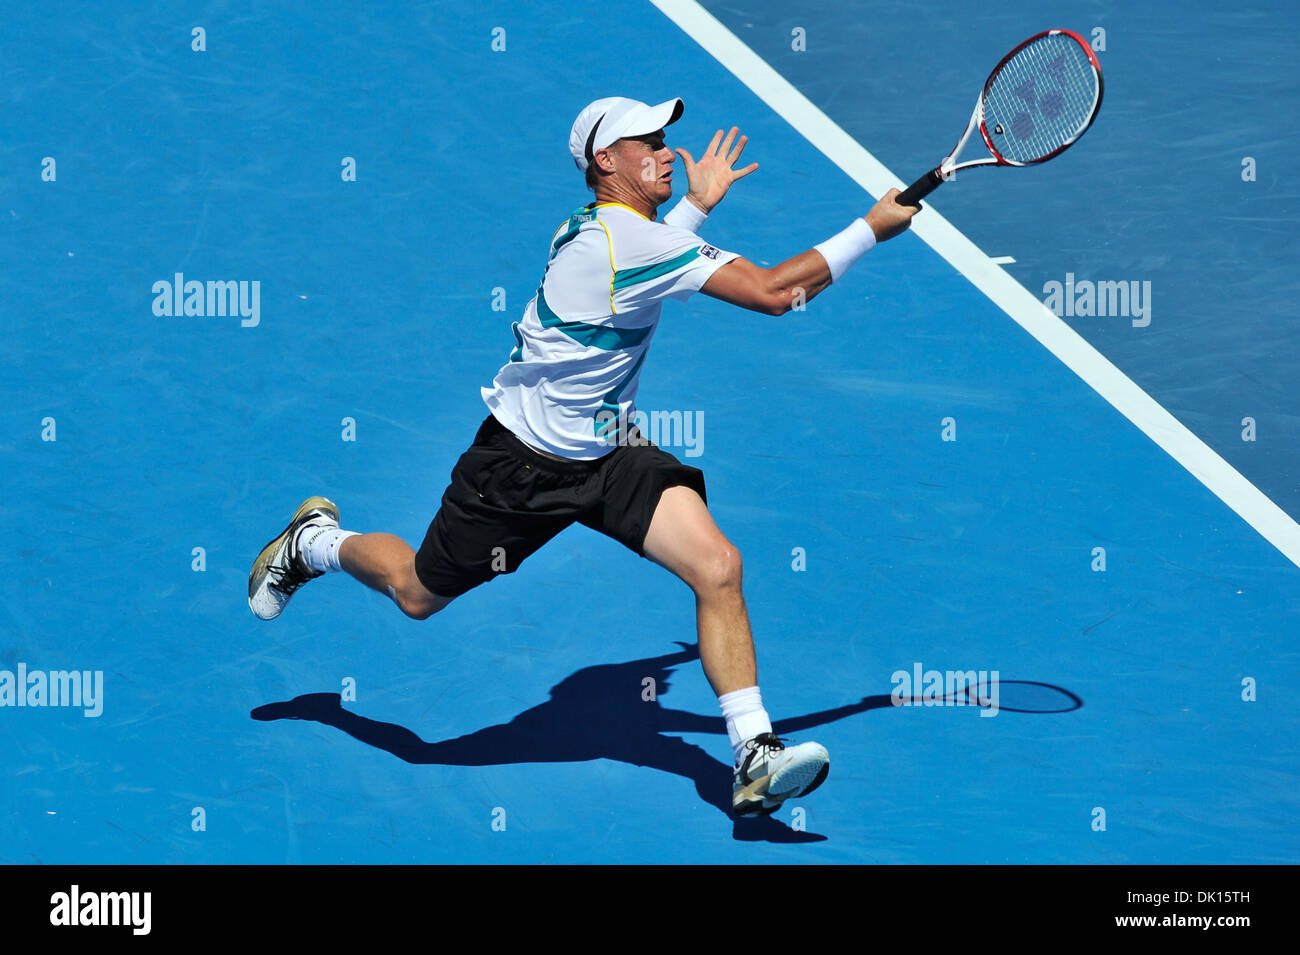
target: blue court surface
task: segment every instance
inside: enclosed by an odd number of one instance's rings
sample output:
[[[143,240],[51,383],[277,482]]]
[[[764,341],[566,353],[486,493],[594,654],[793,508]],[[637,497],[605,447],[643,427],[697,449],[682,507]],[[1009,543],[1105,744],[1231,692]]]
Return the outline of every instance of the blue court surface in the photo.
[[[340,505],[343,527],[422,539],[454,463],[486,413],[479,395],[513,347],[510,328],[537,286],[554,228],[589,196],[565,149],[574,115],[602,95],[686,100],[668,143],[700,152],[718,126],[741,125],[761,170],[735,186],[700,234],[765,265],[802,252],[866,212],[874,198],[701,42],[650,3],[186,4],[150,2],[82,6],[8,5],[4,39],[1,479],[5,570],[0,585],[0,699],[6,672],[91,671],[94,706],[1,706],[0,859],[8,863],[715,862],[1283,863],[1300,860],[1300,629],[1294,517],[1300,516],[1295,178],[1288,176],[1300,97],[1291,48],[1300,17],[1295,6],[1009,2],[973,17],[971,4],[717,2],[664,4],[724,28],[906,183],[938,162],[962,128],[986,72],[1017,41],[1050,26],[1105,38],[1106,99],[1094,130],[1057,161],[1031,170],[973,170],[932,196],[912,232],[876,249],[806,310],[772,319],[701,296],[666,306],[637,404],[698,426],[659,442],[706,474],[713,516],[743,554],[764,699],[783,735],[823,742],[833,761],[826,785],[767,820],[733,821],[725,725],[696,657],[692,594],[666,571],[582,526],[569,529],[524,564],[421,624],[343,576],[312,582],[276,622],[256,621],[245,602],[249,564],[305,497],[323,493]],[[1123,316],[1060,319],[1173,416],[1272,510],[1250,521],[1032,336],[926,239],[925,216],[944,217],[1037,300],[1053,280],[1150,282],[1145,325]],[[156,315],[154,284],[193,279],[260,284],[248,316]],[[898,673],[997,672],[998,705],[891,705]]]

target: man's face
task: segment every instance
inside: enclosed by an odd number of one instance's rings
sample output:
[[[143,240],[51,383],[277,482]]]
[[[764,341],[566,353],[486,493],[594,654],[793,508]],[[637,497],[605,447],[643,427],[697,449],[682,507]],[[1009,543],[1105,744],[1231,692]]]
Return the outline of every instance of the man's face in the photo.
[[[675,153],[665,145],[663,129],[650,134],[621,139],[608,148],[615,160],[615,174],[620,178],[627,189],[647,200],[652,206],[658,206],[672,197],[672,166],[675,159]]]

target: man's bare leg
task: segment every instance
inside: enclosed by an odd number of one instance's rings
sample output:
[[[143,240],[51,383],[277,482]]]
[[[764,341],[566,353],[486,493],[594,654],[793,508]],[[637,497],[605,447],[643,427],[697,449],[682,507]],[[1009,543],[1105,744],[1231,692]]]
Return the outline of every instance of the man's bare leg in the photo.
[[[829,755],[819,743],[808,742],[788,747],[771,733],[770,718],[763,707],[757,683],[754,646],[742,592],[742,565],[738,549],[720,533],[700,496],[688,486],[666,488],[654,512],[644,545],[645,554],[686,582],[695,593],[701,664],[714,692],[718,695],[736,762],[731,803],[737,814],[772,813],[788,798],[807,794],[822,784],[829,770]]]
[[[366,533],[349,537],[339,546],[339,563],[346,572],[367,586],[390,597],[406,615],[419,620],[426,619],[446,606],[453,599],[439,596],[430,592],[419,579],[414,569],[415,551],[401,538],[385,533]]]
[[[643,546],[647,556],[683,580],[695,593],[701,665],[714,691],[718,696],[757,684],[755,652],[742,590],[742,561],[738,550],[718,529],[705,504],[696,491],[683,485],[665,489],[657,505]]]

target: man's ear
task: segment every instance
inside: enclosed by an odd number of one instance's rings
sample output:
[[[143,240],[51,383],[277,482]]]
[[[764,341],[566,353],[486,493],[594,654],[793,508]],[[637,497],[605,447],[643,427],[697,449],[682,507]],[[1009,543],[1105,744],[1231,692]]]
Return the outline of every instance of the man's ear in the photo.
[[[600,170],[607,173],[611,173],[615,171],[615,163],[612,150],[607,147],[596,151],[592,158],[594,162]],[[604,161],[602,163],[602,153]]]

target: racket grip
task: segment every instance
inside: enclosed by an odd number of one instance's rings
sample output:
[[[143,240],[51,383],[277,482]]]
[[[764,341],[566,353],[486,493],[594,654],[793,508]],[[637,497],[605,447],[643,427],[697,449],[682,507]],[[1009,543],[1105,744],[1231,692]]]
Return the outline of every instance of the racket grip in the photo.
[[[899,205],[920,206],[920,201],[945,181],[939,168],[935,168],[925,174],[894,199]]]

